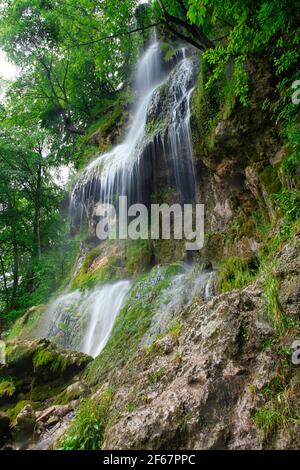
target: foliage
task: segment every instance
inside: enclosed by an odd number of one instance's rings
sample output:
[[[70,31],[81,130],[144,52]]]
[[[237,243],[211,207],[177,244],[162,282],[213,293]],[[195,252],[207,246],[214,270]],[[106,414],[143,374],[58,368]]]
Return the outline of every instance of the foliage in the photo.
[[[254,55],[261,55],[262,50],[270,60],[280,80],[278,86],[278,93],[291,86],[292,82],[297,79],[297,63],[299,66],[299,50],[298,46],[300,34],[299,21],[296,1],[282,0],[269,1],[259,0],[254,3],[246,0],[241,1],[205,0],[156,0],[153,7],[154,15],[162,21],[171,32],[179,37],[184,38],[204,52],[204,57],[212,67],[212,73],[206,85],[210,86],[215,81],[221,78],[226,66],[230,61],[234,61],[235,91],[236,95],[244,106],[249,106],[249,83],[246,65],[248,58]],[[278,108],[277,112],[288,121],[287,116],[292,114],[296,111],[290,105],[290,100]],[[285,74],[292,71],[288,78]],[[181,25],[181,30],[177,28]]]
[[[226,292],[233,289],[243,287],[248,284],[252,282],[257,274],[259,265],[257,260],[253,258],[244,260],[240,258],[236,257],[229,257],[224,260],[221,264],[220,269],[217,275],[217,279],[216,281],[217,287],[220,292]]]
[[[290,151],[286,157],[283,162],[283,169],[286,175],[290,176],[290,177],[294,176],[300,163],[300,127],[299,123],[294,126],[289,126],[287,130],[288,142],[289,148],[290,146]]]
[[[0,381],[0,402],[2,399],[6,399],[13,396],[16,390],[16,388],[13,382],[14,381],[7,380],[5,381]]]
[[[14,87],[29,92],[28,98],[36,104],[36,112],[45,124],[59,128],[64,125],[66,131],[77,135],[83,133],[82,125],[91,121],[98,98],[113,94],[129,76],[130,67],[135,60],[140,40],[140,36],[126,34],[136,23],[134,13],[136,2],[132,0],[124,0],[116,10],[114,0],[105,0],[95,5],[91,0],[80,0],[76,2],[65,0],[58,3],[51,0],[38,0],[33,3],[28,0],[14,0],[3,5],[0,17],[0,43],[11,59],[24,70]],[[121,36],[114,35],[123,32]]]
[[[256,411],[254,419],[255,423],[257,427],[263,430],[265,440],[267,440],[277,427],[281,424],[283,417],[280,410],[276,409],[272,404],[267,404]]]
[[[100,450],[102,446],[105,429],[109,419],[110,408],[112,403],[113,393],[111,389],[107,389],[98,399],[89,399],[82,401],[81,405],[70,428],[60,444],[62,450]]]

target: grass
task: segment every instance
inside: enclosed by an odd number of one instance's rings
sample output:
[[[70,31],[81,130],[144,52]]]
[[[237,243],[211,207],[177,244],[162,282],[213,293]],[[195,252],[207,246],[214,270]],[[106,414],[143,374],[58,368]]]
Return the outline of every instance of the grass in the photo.
[[[148,375],[149,382],[152,384],[156,384],[157,383],[162,379],[165,374],[165,369],[163,368],[161,368],[156,371],[152,372]]]
[[[254,280],[258,272],[258,261],[254,258],[246,260],[236,257],[228,257],[221,263],[219,271],[217,275],[216,285],[219,292],[226,292],[237,288],[241,288],[250,283]]]
[[[264,441],[268,441],[277,428],[281,425],[282,421],[282,416],[280,411],[273,406],[273,404],[267,404],[256,411],[254,419],[255,424],[258,428],[263,430],[264,436]]]
[[[134,412],[137,408],[137,405],[136,404],[132,402],[128,402],[125,406],[125,410],[130,413]]]
[[[83,400],[72,424],[60,444],[60,450],[99,450],[102,448],[104,435],[105,430],[110,418],[110,414],[113,395],[112,389],[109,389],[103,393],[99,399],[89,399]]]

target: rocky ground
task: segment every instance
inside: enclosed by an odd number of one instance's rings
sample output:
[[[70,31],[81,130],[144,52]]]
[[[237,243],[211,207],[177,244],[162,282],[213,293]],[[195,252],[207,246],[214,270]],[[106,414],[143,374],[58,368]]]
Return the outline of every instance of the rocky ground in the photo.
[[[267,311],[267,301],[265,292],[266,272],[254,284],[219,295],[208,301],[196,300],[179,314],[176,327],[161,335],[148,347],[141,347],[122,369],[110,374],[106,380],[89,387],[86,383],[87,374],[82,373],[92,359],[82,354],[57,350],[46,340],[8,344],[8,364],[1,367],[1,376],[6,378],[6,396],[2,381],[0,425],[2,444],[6,447],[37,449],[59,448],[59,442],[71,423],[82,398],[90,395],[95,402],[108,389],[112,390],[113,396],[103,438],[103,449],[227,449],[298,448],[300,444],[300,417],[299,408],[300,386],[300,368],[292,364],[290,346],[296,338],[293,322],[300,318],[300,232],[294,241],[281,249],[274,260],[273,273],[279,283],[274,295],[290,324],[280,336],[277,330],[278,325]],[[11,408],[24,399],[29,401],[17,413]]]
[[[46,338],[41,340],[8,342],[6,348],[6,364],[0,366],[0,444],[7,448],[21,449],[26,448],[47,448],[55,442],[57,438],[61,436],[67,424],[74,416],[74,410],[78,407],[80,399],[87,394],[87,389],[79,380],[84,370],[92,358],[84,354],[72,351],[55,348]]]

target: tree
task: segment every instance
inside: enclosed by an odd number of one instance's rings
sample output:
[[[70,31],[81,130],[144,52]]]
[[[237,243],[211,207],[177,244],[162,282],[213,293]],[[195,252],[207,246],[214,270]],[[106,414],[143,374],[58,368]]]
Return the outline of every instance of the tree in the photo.
[[[45,117],[54,119],[57,123],[61,122],[66,132],[82,136],[85,132],[85,125],[91,121],[100,95],[115,93],[129,77],[128,69],[135,60],[140,40],[136,35],[134,39],[127,35],[113,37],[115,32],[123,28],[125,24],[129,28],[134,26],[136,22],[134,12],[137,2],[133,0],[123,0],[116,9],[114,0],[100,0],[96,2],[89,0],[64,0],[58,3],[53,0],[13,0],[5,3],[0,14],[0,43],[12,61],[22,67],[23,72],[21,81],[28,83],[35,100],[43,102]],[[102,42],[97,40],[97,36],[106,37]]]

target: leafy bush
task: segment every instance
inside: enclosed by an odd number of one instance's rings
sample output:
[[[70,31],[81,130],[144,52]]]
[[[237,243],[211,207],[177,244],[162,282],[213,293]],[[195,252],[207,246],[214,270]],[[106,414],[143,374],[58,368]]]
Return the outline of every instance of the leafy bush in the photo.
[[[82,401],[79,409],[71,426],[64,437],[60,445],[62,450],[100,450],[103,444],[103,440],[105,429],[109,420],[113,394],[112,390],[109,389],[103,393],[99,399],[89,399]]]

